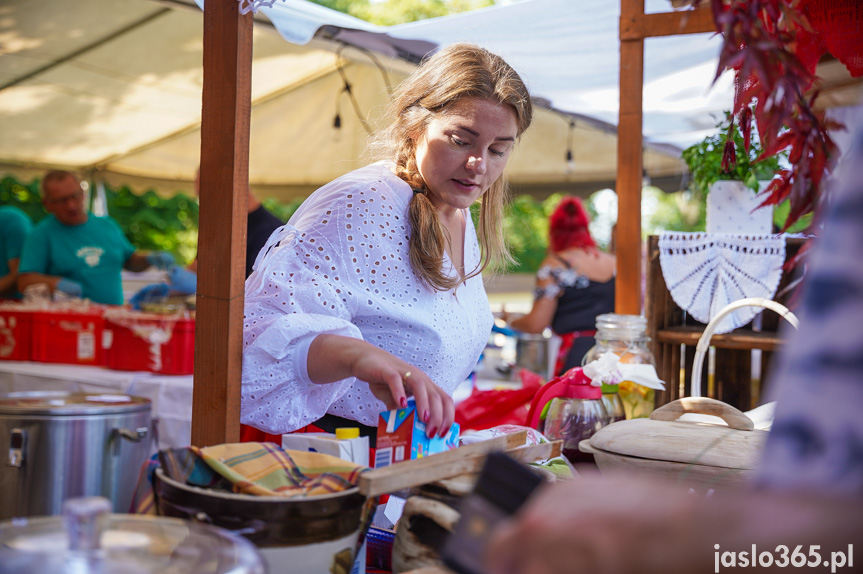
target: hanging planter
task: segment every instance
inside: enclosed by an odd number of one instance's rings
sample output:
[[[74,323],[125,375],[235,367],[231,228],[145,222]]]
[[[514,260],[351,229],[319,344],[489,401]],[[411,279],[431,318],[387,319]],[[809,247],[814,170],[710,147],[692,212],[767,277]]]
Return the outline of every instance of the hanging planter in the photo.
[[[709,194],[707,198],[706,229],[707,233],[724,233],[740,235],[767,235],[773,233],[773,205],[763,205],[763,196],[756,194],[742,180],[719,180],[711,184]]]
[[[772,232],[773,219],[772,206],[764,204],[763,197],[758,195],[779,169],[780,161],[777,156],[760,159],[762,149],[750,126],[739,129],[728,112],[725,121],[717,125],[717,132],[684,150],[681,155],[689,168],[692,192],[707,197],[707,231],[711,233],[768,234]]]

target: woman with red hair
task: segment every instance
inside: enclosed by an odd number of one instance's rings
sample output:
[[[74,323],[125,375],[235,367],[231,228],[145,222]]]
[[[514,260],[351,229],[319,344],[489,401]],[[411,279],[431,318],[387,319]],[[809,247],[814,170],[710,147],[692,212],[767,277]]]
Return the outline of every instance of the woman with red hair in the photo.
[[[511,328],[528,333],[540,333],[549,326],[562,340],[553,375],[558,375],[575,366],[580,366],[584,355],[594,344],[596,315],[614,312],[616,258],[599,250],[588,229],[590,219],[580,199],[576,197],[565,197],[554,210],[549,221],[549,252],[538,271],[533,307],[529,313],[510,321]]]

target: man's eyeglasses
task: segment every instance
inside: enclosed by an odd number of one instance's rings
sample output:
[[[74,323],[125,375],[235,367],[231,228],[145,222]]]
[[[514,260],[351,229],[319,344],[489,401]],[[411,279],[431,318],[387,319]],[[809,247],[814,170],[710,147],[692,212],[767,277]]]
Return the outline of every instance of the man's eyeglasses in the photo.
[[[84,194],[83,190],[82,190],[61,197],[57,197],[49,199],[44,200],[45,204],[54,205],[65,203],[71,201],[79,201],[83,198]]]

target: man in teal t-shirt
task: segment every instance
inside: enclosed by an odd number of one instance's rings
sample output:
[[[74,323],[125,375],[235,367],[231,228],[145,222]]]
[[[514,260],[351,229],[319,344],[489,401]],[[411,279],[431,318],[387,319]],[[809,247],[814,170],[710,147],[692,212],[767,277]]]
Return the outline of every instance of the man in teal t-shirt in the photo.
[[[153,265],[165,269],[174,264],[173,258],[169,253],[136,251],[126,238],[116,222],[112,218],[91,216],[84,207],[84,194],[76,175],[66,171],[51,171],[42,180],[43,205],[50,215],[34,227],[25,244],[20,263],[18,285],[21,292],[31,284],[44,283],[54,292],[61,291],[69,295],[87,298],[97,303],[120,305],[124,303],[121,280],[121,270],[142,271]]]
[[[24,242],[34,226],[28,215],[16,207],[12,206],[0,206],[0,297],[17,297],[17,281],[20,258]]]

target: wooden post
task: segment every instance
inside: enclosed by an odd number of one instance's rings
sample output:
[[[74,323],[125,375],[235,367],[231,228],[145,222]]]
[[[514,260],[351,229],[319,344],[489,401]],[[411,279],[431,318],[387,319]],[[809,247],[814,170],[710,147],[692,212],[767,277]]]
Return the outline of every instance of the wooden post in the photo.
[[[620,77],[617,170],[618,220],[616,228],[616,247],[617,265],[615,309],[618,314],[641,314],[641,198],[642,176],[642,104],[644,40],[641,36],[629,39],[621,39],[620,54]],[[644,15],[644,0],[621,0],[621,31],[626,23]]]
[[[200,208],[195,361],[191,443],[197,447],[239,441],[239,420],[246,240],[250,113],[251,105],[252,15],[239,15],[239,2],[232,0],[206,1],[204,12],[204,41],[200,184]]]
[[[642,309],[641,296],[642,276],[641,193],[643,173],[643,107],[644,39],[648,37],[710,32],[716,31],[708,2],[697,10],[666,13],[644,14],[644,0],[621,0],[620,29],[620,74],[617,170],[618,218],[616,233],[617,266],[615,307],[618,314],[640,314]]]

